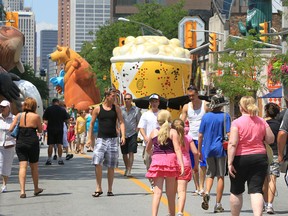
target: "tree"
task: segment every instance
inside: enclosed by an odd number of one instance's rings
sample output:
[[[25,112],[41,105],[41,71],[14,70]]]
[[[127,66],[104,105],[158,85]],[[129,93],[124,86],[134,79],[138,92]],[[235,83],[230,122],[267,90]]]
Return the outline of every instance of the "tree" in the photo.
[[[214,69],[222,71],[223,75],[221,76],[213,76],[213,82],[216,88],[221,89],[224,95],[230,99],[230,101],[234,102],[242,96],[250,95],[255,97],[257,90],[263,87],[261,83],[261,71],[263,70],[263,66],[268,62],[264,58],[260,53],[261,49],[256,48],[253,40],[256,39],[252,36],[248,36],[243,39],[235,41],[231,40],[227,43],[227,47],[225,48],[230,48],[235,51],[227,53],[223,53],[219,54],[219,62],[213,65]]]
[[[112,57],[113,49],[118,46],[118,39],[121,37],[134,36],[136,37],[143,34],[140,32],[141,25],[130,22],[118,22],[108,23],[100,27],[96,34],[96,39],[91,42],[85,42],[82,47],[80,55],[90,63],[97,77],[97,84],[101,91],[111,85],[110,76],[110,64],[111,66],[110,58]],[[147,4],[138,4],[137,6],[139,13],[127,17],[128,19],[140,22],[159,30],[169,39],[176,38],[178,37],[178,23],[183,17],[188,15],[188,11],[183,10],[184,4],[183,0],[175,4],[168,6],[163,6],[155,2]],[[145,32],[148,30],[144,28]]]
[[[32,83],[36,87],[39,92],[41,96],[42,100],[45,100],[49,98],[49,90],[47,84],[47,82],[37,77],[35,77],[33,68],[29,65],[24,65],[24,69],[25,71],[24,73],[20,73],[17,68],[14,68],[11,72],[19,76],[20,78],[21,79],[26,80]]]

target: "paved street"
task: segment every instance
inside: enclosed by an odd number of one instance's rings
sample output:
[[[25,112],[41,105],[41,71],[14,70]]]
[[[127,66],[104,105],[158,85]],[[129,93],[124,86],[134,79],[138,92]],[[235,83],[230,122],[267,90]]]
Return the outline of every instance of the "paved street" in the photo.
[[[7,193],[0,194],[0,216],[10,216],[18,215],[24,216],[33,215],[37,216],[43,215],[47,216],[54,215],[68,216],[75,215],[93,215],[100,216],[121,215],[133,216],[131,215],[144,216],[151,215],[151,205],[152,197],[149,189],[149,185],[145,176],[145,168],[141,159],[142,147],[139,146],[135,159],[133,174],[134,178],[127,178],[123,176],[123,163],[121,159],[119,161],[119,167],[116,171],[113,191],[115,195],[114,197],[106,197],[107,187],[106,170],[104,171],[103,180],[103,195],[98,198],[94,198],[90,195],[95,191],[95,182],[94,167],[90,164],[92,152],[85,155],[76,155],[71,161],[65,161],[65,165],[60,167],[55,160],[52,166],[45,166],[45,162],[47,153],[47,146],[41,146],[41,155],[39,163],[40,177],[40,187],[45,189],[43,193],[37,197],[33,197],[33,187],[29,170],[27,178],[26,190],[27,198],[25,199],[18,198],[20,193],[17,175],[18,171],[18,162],[16,156],[14,162],[12,173],[9,183]],[[190,192],[194,190],[194,185],[191,181],[188,188],[188,192],[185,215],[189,215],[193,216],[214,214],[213,209],[215,202],[215,189],[213,187],[209,210],[205,211],[201,209],[202,198],[198,196],[192,196]],[[287,189],[282,175],[278,181],[278,188],[277,195],[275,199],[274,207],[278,215],[288,215],[287,198]],[[226,176],[226,185],[223,200],[223,205],[225,212],[218,215],[230,215],[229,206],[229,180]],[[244,203],[241,215],[252,215],[249,196],[245,193]],[[163,197],[159,211],[159,216],[163,216],[167,215],[167,200]]]

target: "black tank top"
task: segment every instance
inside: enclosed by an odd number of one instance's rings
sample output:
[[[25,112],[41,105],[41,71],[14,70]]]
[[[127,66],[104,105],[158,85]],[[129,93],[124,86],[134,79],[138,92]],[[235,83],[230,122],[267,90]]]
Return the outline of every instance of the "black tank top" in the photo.
[[[117,137],[116,127],[116,123],[117,117],[116,108],[114,104],[113,103],[111,110],[108,111],[104,110],[102,105],[100,105],[100,111],[97,117],[99,122],[98,137],[101,138],[112,138]]]

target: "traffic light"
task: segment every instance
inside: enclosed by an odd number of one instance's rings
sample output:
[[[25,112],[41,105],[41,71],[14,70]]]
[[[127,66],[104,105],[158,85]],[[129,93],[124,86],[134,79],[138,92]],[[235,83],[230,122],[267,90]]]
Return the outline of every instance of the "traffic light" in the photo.
[[[125,41],[126,37],[120,37],[119,40],[119,47],[123,46],[124,44],[125,46]]]
[[[217,34],[215,33],[210,33],[209,36],[209,43],[210,43],[209,47],[210,51],[215,52],[217,51]]]
[[[196,32],[192,30],[196,30],[197,26],[197,23],[194,21],[189,21],[185,23],[185,27],[184,34],[185,32],[184,48],[196,48],[197,44],[197,41]]]
[[[16,28],[18,28],[18,23],[19,17],[18,12],[6,12],[6,24],[4,25],[8,26],[12,26]]]
[[[261,23],[260,22],[259,27],[263,29],[261,30],[259,30],[260,35],[261,34],[265,34],[269,33],[269,26],[268,22],[262,22],[264,23]],[[261,41],[266,42],[268,41],[268,36],[261,36],[259,37]]]
[[[40,68],[40,75],[41,77],[45,77],[46,75],[46,71],[43,67],[41,70]]]

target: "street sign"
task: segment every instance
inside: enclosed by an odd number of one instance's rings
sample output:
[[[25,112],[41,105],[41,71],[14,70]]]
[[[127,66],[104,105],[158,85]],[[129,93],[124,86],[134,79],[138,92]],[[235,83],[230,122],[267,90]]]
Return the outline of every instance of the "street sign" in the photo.
[[[196,28],[196,32],[197,36],[196,35],[197,40],[196,47],[198,47],[202,45],[205,41],[205,32],[197,32],[197,30],[205,30],[205,22],[198,16],[186,16],[188,17],[184,17],[178,24],[178,39],[181,41],[181,45],[184,46],[184,35],[185,23],[191,21],[196,22],[197,26]]]

